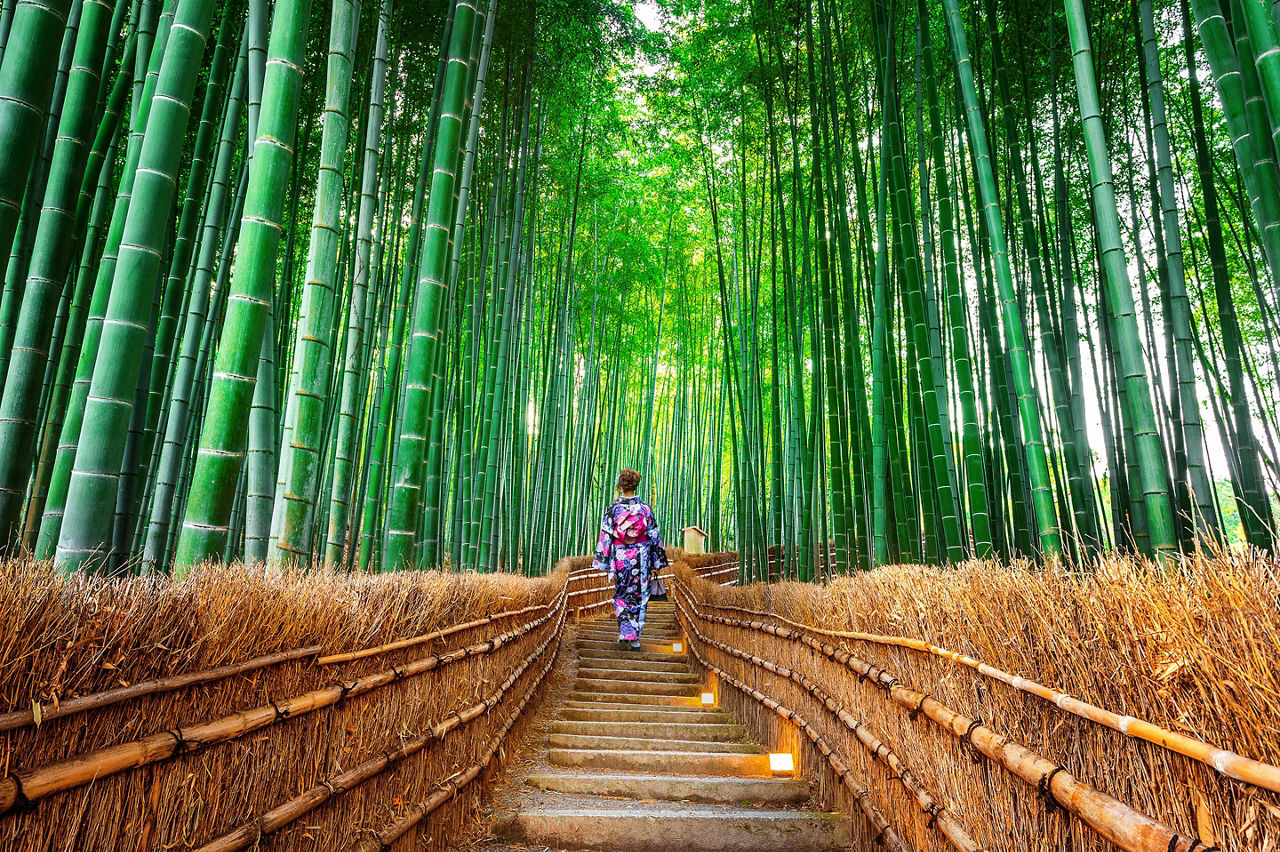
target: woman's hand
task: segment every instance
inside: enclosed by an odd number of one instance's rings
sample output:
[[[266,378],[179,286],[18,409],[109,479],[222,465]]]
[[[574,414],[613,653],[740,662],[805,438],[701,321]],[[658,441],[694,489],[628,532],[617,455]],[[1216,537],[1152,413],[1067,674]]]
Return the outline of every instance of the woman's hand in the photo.
[[[610,583],[616,584],[616,573],[614,569],[610,569],[607,574]]]

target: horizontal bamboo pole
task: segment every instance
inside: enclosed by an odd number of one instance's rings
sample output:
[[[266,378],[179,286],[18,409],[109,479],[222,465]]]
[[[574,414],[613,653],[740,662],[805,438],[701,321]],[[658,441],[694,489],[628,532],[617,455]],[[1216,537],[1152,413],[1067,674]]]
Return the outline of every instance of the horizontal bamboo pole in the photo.
[[[850,789],[876,834],[875,841],[882,842],[885,847],[896,852],[911,852],[907,846],[879,809],[871,800],[869,790],[855,778],[852,771],[816,728],[798,714],[705,660],[695,647],[693,653],[701,665],[713,672],[721,679],[753,698],[799,728],[828,762],[833,771],[842,783]]]
[[[558,604],[563,592],[549,603],[535,605],[521,609],[499,613],[418,636],[403,639],[361,650],[324,656],[316,661],[318,665],[328,665],[352,661],[414,646],[498,621],[507,618],[553,608]]]
[[[538,658],[543,656],[552,641],[556,640],[556,649],[538,676],[536,683],[541,683],[555,661],[566,610],[561,610],[560,620],[541,645],[524,660],[493,693],[474,705],[451,713],[443,719],[430,725],[427,733],[407,742],[397,741],[398,745],[346,771],[324,781],[296,797],[200,847],[196,852],[233,852],[251,847],[334,798],[369,780],[434,743],[444,740],[449,733],[466,725],[492,710]]]
[[[682,601],[678,600],[677,605],[686,622],[686,629],[697,642],[708,645],[778,676],[791,680],[806,690],[840,721],[876,759],[884,763],[916,801],[922,812],[929,817],[929,823],[941,833],[953,847],[961,852],[982,852],[983,848],[952,816],[950,808],[929,792],[895,752],[836,700],[803,674],[733,647],[701,634],[693,623]]]
[[[858,675],[858,679],[884,691],[890,699],[912,713],[921,713],[954,737],[970,744],[975,752],[999,764],[1016,777],[1045,794],[1046,804],[1059,806],[1071,812],[1101,836],[1130,852],[1208,852],[1217,847],[1207,846],[1198,839],[1182,835],[1130,806],[1081,782],[1059,765],[995,732],[977,719],[971,719],[923,693],[902,684],[885,670],[802,632],[775,625],[700,614],[692,598],[690,604],[696,618],[734,627],[772,634],[780,638],[801,642]]]
[[[604,606],[612,603],[614,598],[610,597],[602,600],[586,604],[573,604],[579,617],[582,612]],[[568,593],[570,598],[593,593],[612,591],[615,587],[611,584],[596,587],[576,590]],[[670,584],[677,582],[677,577],[673,569],[664,573],[660,572],[658,576]],[[705,569],[689,568],[704,578],[708,578],[717,574],[737,570],[735,566],[720,572],[698,573]],[[578,570],[598,574],[594,569],[579,569]],[[725,583],[720,585],[731,585],[736,584],[736,578],[729,583]],[[571,582],[574,576],[571,572]]]
[[[241,662],[199,671],[169,676],[111,689],[41,707],[41,724],[78,713],[107,706],[132,699],[216,681],[235,675],[314,655],[323,649],[317,645],[269,654]],[[35,724],[35,708],[0,714],[0,732],[11,730]]]
[[[467,785],[476,779],[496,755],[514,724],[520,717],[540,685],[540,681],[531,686],[515,709],[508,717],[501,731],[492,738],[483,756],[474,764],[441,783],[433,794],[375,837],[366,839],[354,847],[354,852],[381,852],[390,848],[393,843],[404,836],[431,813],[453,798]]]
[[[1118,714],[1029,679],[1014,675],[973,658],[914,638],[846,631],[836,631],[796,622],[779,615],[736,606],[699,602],[703,606],[719,610],[739,612],[751,616],[774,619],[793,627],[819,635],[903,648],[936,656],[967,667],[1022,692],[1039,698],[1068,713],[1111,729],[1131,738],[1139,739],[1200,762],[1229,777],[1280,793],[1280,768],[1204,742],[1132,716]]]
[[[731,570],[736,571],[738,564],[737,559],[727,562],[722,562],[696,567],[689,566],[692,571],[705,578],[717,574],[726,573]],[[599,576],[602,572],[592,566],[570,570],[569,577],[570,584],[577,580],[594,576]],[[662,573],[662,577],[674,576],[673,572]],[[725,570],[712,571],[707,569],[721,569]],[[672,559],[672,565],[677,560]]]
[[[512,642],[550,620],[555,613],[548,613],[540,618],[486,641],[440,655],[431,655],[342,684],[316,690],[278,702],[232,714],[207,723],[164,731],[141,739],[101,749],[39,768],[12,773],[0,779],[0,815],[23,803],[33,803],[49,795],[71,789],[126,770],[151,764],[184,752],[227,741],[286,719],[336,704],[346,698],[365,694],[388,684],[457,662],[468,657],[487,654]]]

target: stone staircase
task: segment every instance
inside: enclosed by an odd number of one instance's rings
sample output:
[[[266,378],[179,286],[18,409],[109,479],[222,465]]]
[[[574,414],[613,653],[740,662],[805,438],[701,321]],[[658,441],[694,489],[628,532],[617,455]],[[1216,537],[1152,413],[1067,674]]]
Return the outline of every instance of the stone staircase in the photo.
[[[804,780],[771,775],[767,753],[724,713],[702,705],[698,678],[671,646],[682,637],[671,604],[651,603],[640,652],[618,647],[615,620],[606,617],[581,624],[576,643],[576,675],[560,699],[550,698],[541,713],[551,717],[522,788],[498,797],[497,833],[505,845],[483,849],[626,850],[687,850],[699,852],[787,850],[801,852],[850,848],[849,817],[808,808],[809,786]]]

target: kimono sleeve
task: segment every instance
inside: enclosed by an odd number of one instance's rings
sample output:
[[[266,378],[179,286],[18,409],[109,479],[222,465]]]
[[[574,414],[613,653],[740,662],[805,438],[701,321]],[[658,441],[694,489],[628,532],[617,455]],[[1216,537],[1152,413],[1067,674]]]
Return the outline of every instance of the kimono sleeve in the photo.
[[[614,521],[611,510],[607,509],[604,514],[592,564],[593,569],[603,572],[608,572],[611,568],[611,549],[610,545],[612,541]]]

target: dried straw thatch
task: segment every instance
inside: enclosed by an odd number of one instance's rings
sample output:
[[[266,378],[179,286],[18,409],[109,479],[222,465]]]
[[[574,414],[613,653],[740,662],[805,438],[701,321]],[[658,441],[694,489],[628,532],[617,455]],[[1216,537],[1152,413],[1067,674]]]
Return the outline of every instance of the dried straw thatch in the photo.
[[[920,802],[920,791],[932,797],[980,844],[992,850],[1116,849],[1072,810],[1091,794],[1119,802],[1178,835],[1174,849],[1280,850],[1280,794],[1230,777],[1205,763],[1085,717],[1087,705],[1119,715],[1130,734],[1138,733],[1137,719],[1261,763],[1258,778],[1267,780],[1280,758],[1280,573],[1275,562],[1257,555],[1225,554],[1164,568],[1125,559],[1108,560],[1091,576],[975,562],[947,571],[914,566],[888,568],[819,586],[789,583],[728,589],[684,574],[681,585],[694,650],[713,666],[807,720],[847,765],[912,850],[957,849]],[[775,747],[796,749],[832,805],[856,808],[820,753],[777,712],[728,683],[717,686],[723,704]],[[1022,682],[1024,677],[1079,700],[1045,700]],[[1039,781],[1038,766],[1063,767],[1043,784],[1028,784],[1010,766]],[[942,655],[938,647],[972,658],[968,664]],[[1024,746],[1022,765],[1003,758]],[[690,556],[687,565],[698,569],[706,558]],[[921,790],[900,778],[905,769]]]
[[[247,825],[255,840],[260,818],[275,809],[271,849],[346,849],[392,830],[439,798],[429,818],[417,821],[391,845],[397,849],[442,849],[470,817],[483,785],[461,783],[478,777],[507,739],[517,735],[558,648],[569,571],[582,560],[565,560],[550,577],[534,580],[511,576],[409,572],[371,577],[323,572],[273,574],[242,567],[204,567],[184,579],[61,577],[44,564],[10,563],[0,568],[0,714],[0,785],[17,792],[19,807],[0,817],[0,849],[135,849],[195,847]],[[21,780],[35,778],[33,792],[126,752],[144,764],[40,797],[24,811]],[[211,730],[210,722],[233,734],[225,742],[194,748],[183,732]],[[251,668],[193,684],[179,677],[258,660]],[[319,665],[316,659],[370,648],[379,653]],[[278,821],[286,804],[305,819]],[[110,693],[77,709],[73,699]],[[320,799],[304,809],[296,801],[308,795]],[[254,717],[253,725],[227,721]]]

